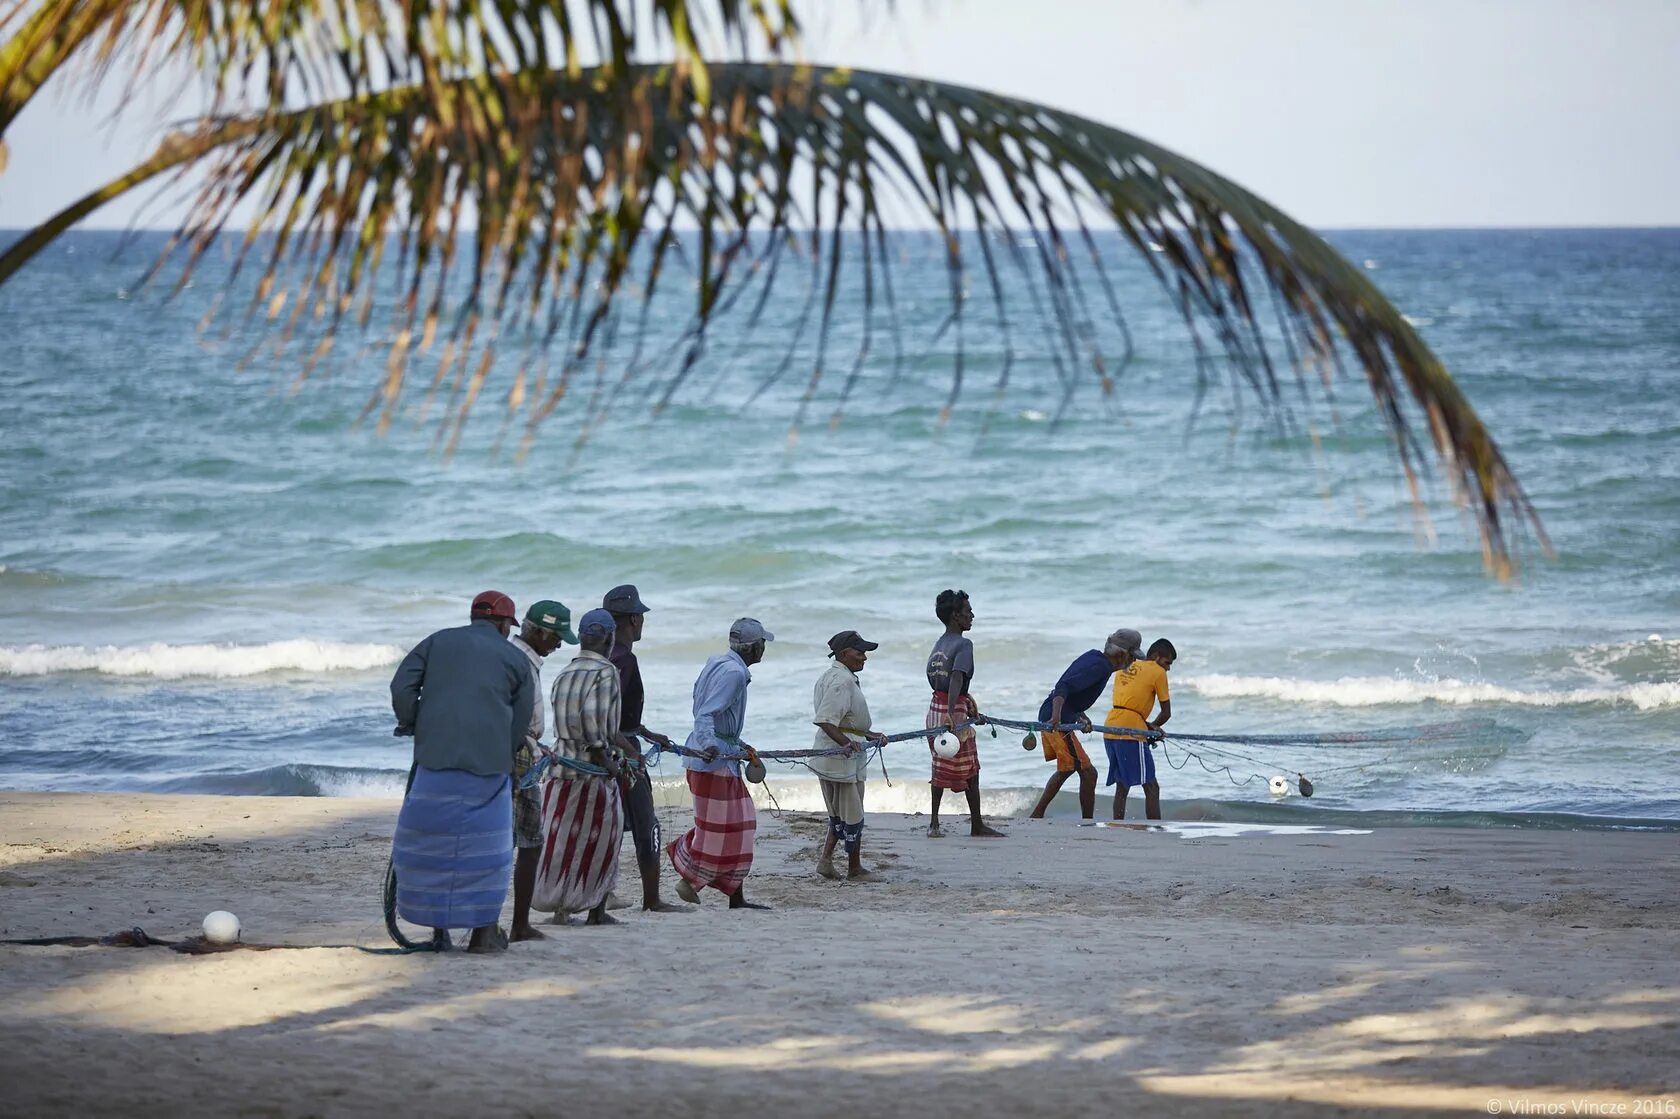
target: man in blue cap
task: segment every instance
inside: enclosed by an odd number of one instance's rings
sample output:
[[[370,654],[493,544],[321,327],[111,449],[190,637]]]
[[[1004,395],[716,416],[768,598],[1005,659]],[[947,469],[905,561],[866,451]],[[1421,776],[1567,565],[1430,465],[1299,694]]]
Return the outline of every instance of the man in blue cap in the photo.
[[[603,597],[603,608],[612,614],[616,635],[608,658],[619,672],[621,696],[621,733],[635,751],[632,758],[640,762],[639,736],[667,749],[675,744],[666,736],[650,731],[643,723],[645,692],[634,645],[642,636],[644,618],[650,608],[641,600],[635,584],[623,584],[612,589]],[[642,908],[650,912],[680,912],[683,908],[663,901],[660,895],[660,835],[650,778],[644,766],[636,765],[624,777],[624,804],[627,824],[633,836],[643,893]]]
[[[609,612],[597,608],[584,614],[577,624],[581,653],[555,675],[550,694],[553,719],[553,752],[560,761],[553,768],[543,794],[544,835],[537,875],[534,906],[563,918],[566,913],[588,911],[588,925],[616,924],[606,912],[606,899],[616,881],[623,826],[618,777],[628,744],[619,732],[621,709],[618,674],[606,656],[613,642],[615,626]]]

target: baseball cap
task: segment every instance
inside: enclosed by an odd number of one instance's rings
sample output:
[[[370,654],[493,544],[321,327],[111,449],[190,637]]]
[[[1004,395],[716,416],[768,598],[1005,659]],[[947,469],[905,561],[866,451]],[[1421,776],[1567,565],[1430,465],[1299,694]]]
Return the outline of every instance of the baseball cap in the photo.
[[[1121,628],[1114,631],[1108,636],[1106,644],[1132,653],[1137,655],[1141,654],[1142,638],[1138,631],[1126,628]]]
[[[518,620],[517,609],[512,599],[504,593],[493,590],[487,590],[477,595],[472,601],[470,615],[474,618],[498,618],[514,621]]]
[[[577,628],[580,636],[592,638],[610,637],[616,633],[616,624],[610,612],[604,609],[596,608],[588,611],[579,619]]]
[[[569,609],[563,604],[554,600],[540,600],[532,605],[527,611],[524,620],[527,623],[555,634],[559,636],[564,643],[577,644],[579,640],[570,625],[571,617]]]
[[[638,615],[647,613],[650,609],[640,600],[638,590],[634,584],[623,584],[615,587],[607,592],[603,599],[602,607],[612,613],[623,615]]]
[[[829,639],[828,644],[831,651],[829,655],[833,658],[838,652],[848,649],[853,649],[865,652],[873,651],[879,647],[877,643],[864,639],[856,630],[846,630],[838,633]]]
[[[736,620],[732,625],[729,632],[729,640],[733,643],[748,644],[759,641],[770,642],[774,640],[773,634],[769,631],[756,619],[749,617],[743,617]]]

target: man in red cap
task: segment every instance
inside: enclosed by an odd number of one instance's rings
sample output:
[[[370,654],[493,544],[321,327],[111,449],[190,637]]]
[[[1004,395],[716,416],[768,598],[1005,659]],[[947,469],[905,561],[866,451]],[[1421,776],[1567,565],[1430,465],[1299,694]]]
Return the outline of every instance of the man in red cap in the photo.
[[[469,625],[437,631],[422,641],[403,659],[390,683],[398,734],[414,737],[414,761],[393,844],[397,912],[404,920],[437,930],[444,945],[450,928],[472,928],[469,951],[488,952],[507,948],[498,920],[508,889],[513,860],[511,772],[528,728],[536,691],[527,658],[506,638],[518,620],[513,600],[499,591],[485,591],[472,600]]]

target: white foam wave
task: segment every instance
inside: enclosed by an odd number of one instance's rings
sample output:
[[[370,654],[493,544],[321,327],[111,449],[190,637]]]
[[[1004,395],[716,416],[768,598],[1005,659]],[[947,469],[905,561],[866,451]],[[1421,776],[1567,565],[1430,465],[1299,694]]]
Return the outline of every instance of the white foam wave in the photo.
[[[1211,698],[1263,698],[1346,707],[1409,705],[1428,701],[1457,706],[1497,703],[1545,707],[1555,707],[1598,704],[1629,705],[1641,711],[1680,707],[1680,681],[1673,681],[1551,690],[1522,689],[1452,678],[1420,679],[1369,677],[1348,677],[1323,681],[1299,680],[1274,677],[1213,674],[1185,681],[1197,694]]]
[[[825,814],[827,810],[818,781],[808,776],[796,776],[793,767],[778,765],[771,769],[766,783],[751,786],[754,802],[760,810],[778,809],[794,812]],[[866,809],[870,812],[906,814],[927,813],[931,808],[931,791],[925,777],[900,779],[896,774],[891,787],[873,775],[867,784]],[[984,789],[984,810],[987,815],[1005,816],[1026,814],[1036,801],[1039,791],[1035,788],[1000,788]],[[657,805],[685,807],[692,803],[686,782],[667,773],[655,778],[654,791]],[[942,814],[954,820],[967,820],[967,807],[960,794],[947,793],[942,803]]]
[[[365,670],[392,665],[403,657],[403,650],[393,645],[293,639],[257,645],[218,644],[119,646],[52,646],[36,645],[0,647],[0,676],[25,677],[85,672],[118,677],[149,677],[163,679],[204,678],[239,678],[286,671],[316,673]]]

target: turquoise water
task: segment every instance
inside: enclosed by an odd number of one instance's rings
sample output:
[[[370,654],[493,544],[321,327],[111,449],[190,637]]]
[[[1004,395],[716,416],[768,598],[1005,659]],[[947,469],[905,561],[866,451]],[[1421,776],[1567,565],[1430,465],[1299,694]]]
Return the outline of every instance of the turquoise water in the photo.
[[[431,629],[458,621],[471,594],[486,587],[588,607],[612,584],[633,580],[653,607],[642,648],[650,725],[681,735],[692,677],[737,614],[759,616],[779,636],[753,684],[748,737],[766,748],[807,745],[810,695],[830,632],[855,627],[881,644],[862,678],[880,728],[920,725],[936,592],[966,587],[977,606],[978,694],[986,710],[1026,718],[1068,660],[1122,623],[1177,643],[1174,729],[1225,734],[1463,725],[1453,737],[1394,746],[1246,751],[1234,775],[1307,772],[1318,795],[1278,799],[1175,753],[1162,778],[1169,816],[1298,824],[1680,825],[1680,231],[1333,233],[1420,327],[1500,438],[1558,550],[1548,560],[1528,541],[1517,580],[1503,586],[1484,575],[1474,535],[1437,486],[1428,509],[1438,540],[1420,543],[1413,505],[1357,382],[1340,385],[1336,408],[1295,403],[1293,417],[1327,432],[1322,459],[1306,435],[1269,424],[1220,369],[1195,421],[1194,357],[1182,328],[1136,264],[1121,256],[1118,286],[1139,351],[1111,401],[1079,379],[1055,428],[1064,390],[1042,340],[1018,315],[1007,387],[1003,338],[983,303],[965,334],[965,393],[948,425],[938,421],[954,372],[950,335],[931,343],[947,284],[931,240],[904,234],[896,245],[904,362],[897,371],[882,323],[840,424],[828,425],[864,321],[855,288],[836,306],[833,357],[796,446],[787,438],[814,359],[808,344],[762,397],[747,400],[778,367],[804,298],[795,281],[754,333],[730,323],[662,418],[649,418],[664,364],[653,360],[579,450],[575,411],[618,377],[590,366],[524,463],[494,451],[502,401],[488,389],[456,457],[444,462],[410,407],[383,440],[352,424],[383,362],[346,344],[314,384],[292,393],[296,361],[238,366],[253,337],[197,334],[224,265],[214,259],[175,301],[137,284],[154,247],[96,233],[70,236],[0,293],[0,787],[272,793],[395,793],[407,764],[406,744],[391,738],[385,683],[400,652]],[[982,738],[985,787],[998,810],[1023,811],[1047,774],[1042,760],[1008,735]],[[887,755],[892,785],[871,784],[872,808],[925,808],[927,751],[908,745]],[[770,782],[784,807],[812,807],[816,793],[795,769]],[[654,357],[683,325],[675,313],[652,316]]]

